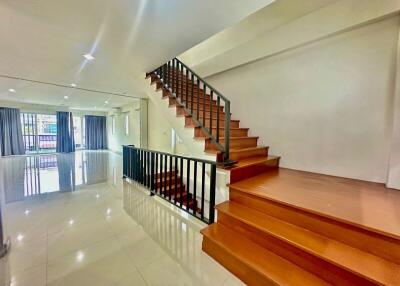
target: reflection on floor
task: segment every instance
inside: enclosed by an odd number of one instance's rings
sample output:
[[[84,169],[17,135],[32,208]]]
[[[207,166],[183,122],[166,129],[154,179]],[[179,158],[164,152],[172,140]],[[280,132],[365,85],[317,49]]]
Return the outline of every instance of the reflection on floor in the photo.
[[[8,256],[0,261],[0,285],[26,286],[45,285],[174,285],[242,285],[238,280],[208,256],[201,251],[201,236],[199,231],[204,225],[194,219],[186,217],[172,206],[161,200],[150,196],[138,186],[122,181],[121,157],[113,153],[84,151],[66,155],[48,155],[6,158],[0,161],[2,181],[0,193],[0,202],[5,232],[12,238],[12,249]]]

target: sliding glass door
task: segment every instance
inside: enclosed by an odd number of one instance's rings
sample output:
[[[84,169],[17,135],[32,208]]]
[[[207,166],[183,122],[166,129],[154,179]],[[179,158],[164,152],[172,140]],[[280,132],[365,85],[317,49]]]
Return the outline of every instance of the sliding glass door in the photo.
[[[28,154],[37,153],[51,153],[56,152],[57,128],[56,114],[49,114],[27,113],[21,113],[21,118],[22,130],[26,153]],[[82,116],[73,116],[74,131],[75,145],[77,149],[84,149],[84,121]]]
[[[21,118],[23,138],[24,138],[25,149],[27,153],[50,153],[56,151],[57,125],[56,119],[56,115],[47,114],[25,113],[21,113]]]
[[[78,149],[82,149],[85,147],[84,144],[84,117],[82,116],[73,116],[74,137],[75,141],[75,148]]]

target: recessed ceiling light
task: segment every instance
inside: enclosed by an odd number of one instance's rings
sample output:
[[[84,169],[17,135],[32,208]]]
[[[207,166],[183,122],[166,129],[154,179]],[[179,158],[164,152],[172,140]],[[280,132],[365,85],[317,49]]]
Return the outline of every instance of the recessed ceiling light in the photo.
[[[66,94],[64,97],[64,99],[68,99],[69,98]]]
[[[105,103],[106,104],[110,103],[106,100]]]
[[[90,60],[94,60],[94,57],[90,54],[86,54],[82,56],[87,60],[92,61]]]
[[[11,88],[7,90],[10,92],[15,93],[17,91],[15,89]]]
[[[78,86],[74,83],[69,84],[72,86],[70,87],[74,87]]]

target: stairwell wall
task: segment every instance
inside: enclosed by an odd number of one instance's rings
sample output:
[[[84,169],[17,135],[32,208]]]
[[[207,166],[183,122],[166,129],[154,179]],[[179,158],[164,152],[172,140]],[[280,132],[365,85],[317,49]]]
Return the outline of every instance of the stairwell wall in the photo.
[[[250,127],[250,134],[260,136],[260,144],[269,145],[271,154],[282,155],[281,166],[289,168],[377,182],[386,182],[391,141],[397,46],[400,17],[396,15],[359,26],[294,49],[274,55],[212,75],[206,80],[231,99],[233,116],[239,118],[243,127]],[[314,23],[317,30],[319,23]]]

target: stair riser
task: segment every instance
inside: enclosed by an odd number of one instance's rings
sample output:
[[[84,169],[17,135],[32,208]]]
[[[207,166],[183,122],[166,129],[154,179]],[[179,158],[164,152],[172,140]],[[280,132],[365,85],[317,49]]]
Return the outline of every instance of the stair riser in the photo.
[[[197,98],[200,98],[200,103],[204,101],[204,97],[205,96],[201,95],[199,97],[197,95],[193,96],[193,104],[197,103]],[[169,97],[173,98],[172,93],[164,89],[163,90],[163,98],[165,98]],[[180,93],[178,93],[179,99],[182,101],[186,101],[186,96],[184,93],[182,97]],[[207,94],[206,99],[206,103],[210,104],[210,98]],[[187,99],[188,99],[188,101],[192,102],[192,97],[189,95]],[[213,102],[216,104],[217,102],[214,98]],[[221,107],[221,104],[220,105]]]
[[[248,135],[248,129],[231,129],[230,132],[231,136],[234,137],[247,137]],[[194,132],[194,136],[200,138],[208,137],[198,128],[196,128]],[[219,135],[220,137],[224,136],[224,129],[220,129]],[[216,135],[216,129],[213,129],[212,132],[215,137]]]
[[[177,111],[176,110],[177,114],[182,115],[185,111],[184,107],[182,106],[177,106],[179,105],[175,106]],[[224,107],[222,106],[219,107],[219,112],[225,114],[224,111]],[[199,110],[200,113],[203,113],[203,108],[202,106]],[[217,113],[216,108],[214,110],[214,105],[213,107],[213,113]],[[206,107],[206,112],[210,112],[210,111],[209,107],[208,110]],[[197,112],[197,109],[196,110]]]
[[[400,263],[400,245],[399,241],[387,236],[373,232],[336,220],[321,216],[273,201],[257,197],[240,191],[230,187],[230,200],[266,214],[317,233],[324,236],[344,243],[396,263]]]
[[[241,234],[263,247],[288,260],[311,273],[320,277],[333,285],[343,286],[362,285],[377,285],[364,278],[356,275],[345,269],[335,265],[292,245],[286,241],[267,234],[235,218],[226,213],[218,211],[218,223],[222,224],[231,230]]]
[[[262,156],[268,156],[268,148],[259,149],[241,152],[231,152],[230,155],[230,159],[235,161],[251,157]]]
[[[188,127],[197,127],[197,126],[191,117],[185,117],[185,126]],[[233,128],[239,128],[239,122],[237,121],[231,121],[230,123],[230,127]],[[205,121],[206,126],[208,126],[210,125],[210,121],[211,120],[207,119]],[[216,120],[213,120],[213,126],[216,126],[217,123]],[[223,127],[225,122],[221,120],[220,123],[221,127],[222,125]]]
[[[189,116],[189,113],[185,111],[183,107],[177,107],[176,110],[177,111],[176,114],[178,116]],[[220,112],[219,114],[219,118],[223,119],[225,118],[225,114],[224,112]],[[206,110],[205,112],[205,116],[206,118],[210,118],[210,111]],[[212,115],[213,119],[216,119],[217,117],[217,112],[215,112],[213,111]],[[199,115],[200,113],[201,118],[203,118],[203,110],[199,110]],[[198,110],[196,110],[195,115],[197,111]]]
[[[257,138],[243,138],[245,139],[231,140],[230,141],[230,147],[233,148],[237,149],[244,148],[256,147],[257,145]],[[205,150],[218,150],[215,146],[211,141],[212,140],[207,139],[205,142]],[[225,141],[226,140],[220,140],[220,143],[223,145]]]
[[[216,260],[228,270],[235,275],[245,283],[250,286],[254,285],[255,286],[261,285],[270,286],[277,286],[279,285],[269,278],[263,275],[232,255],[233,254],[218,245],[211,240],[204,236],[203,236],[202,250],[205,252]]]
[[[156,181],[155,186],[158,187],[163,186],[161,185],[165,186],[169,186],[169,185],[171,181],[171,185],[175,185],[175,179],[173,175],[170,181],[169,176],[166,178],[162,177],[162,181],[160,180]],[[181,182],[181,180],[177,178],[176,183],[177,181],[177,184]]]
[[[177,99],[169,97],[171,98],[168,98],[170,107],[178,105],[176,100]],[[200,102],[199,105],[199,111],[202,110],[204,110],[204,106],[202,102]],[[193,111],[197,111],[197,102],[194,102],[193,105]],[[210,110],[210,105],[208,104],[205,105],[205,111]],[[190,101],[187,104],[188,108],[191,109],[192,109],[192,105]],[[213,111],[217,110],[217,106],[215,105],[212,106]],[[186,102],[181,100],[182,104],[185,104]],[[221,111],[223,110],[220,105],[220,109]]]
[[[234,183],[245,179],[248,178],[270,171],[279,167],[279,162],[280,158],[276,158],[273,160],[269,160],[269,161],[257,164],[250,165],[239,169],[235,169],[231,170],[230,175],[230,183]]]
[[[194,109],[197,108],[197,104],[198,104],[196,96],[195,98],[194,96],[193,100],[192,102],[192,98],[189,97],[187,101],[185,96],[181,97],[179,93],[178,96],[180,99],[182,103],[186,103],[186,102],[191,106],[193,101],[193,106]],[[215,100],[213,100],[211,106],[212,104],[213,110],[217,111],[217,105]],[[170,104],[174,104],[176,99],[172,97],[169,97],[170,101]],[[199,107],[202,106],[200,107],[204,106],[204,102],[203,99],[200,99],[199,103]],[[208,106],[208,109],[205,110],[209,110],[210,106],[210,100],[206,100],[206,102],[205,106]]]

